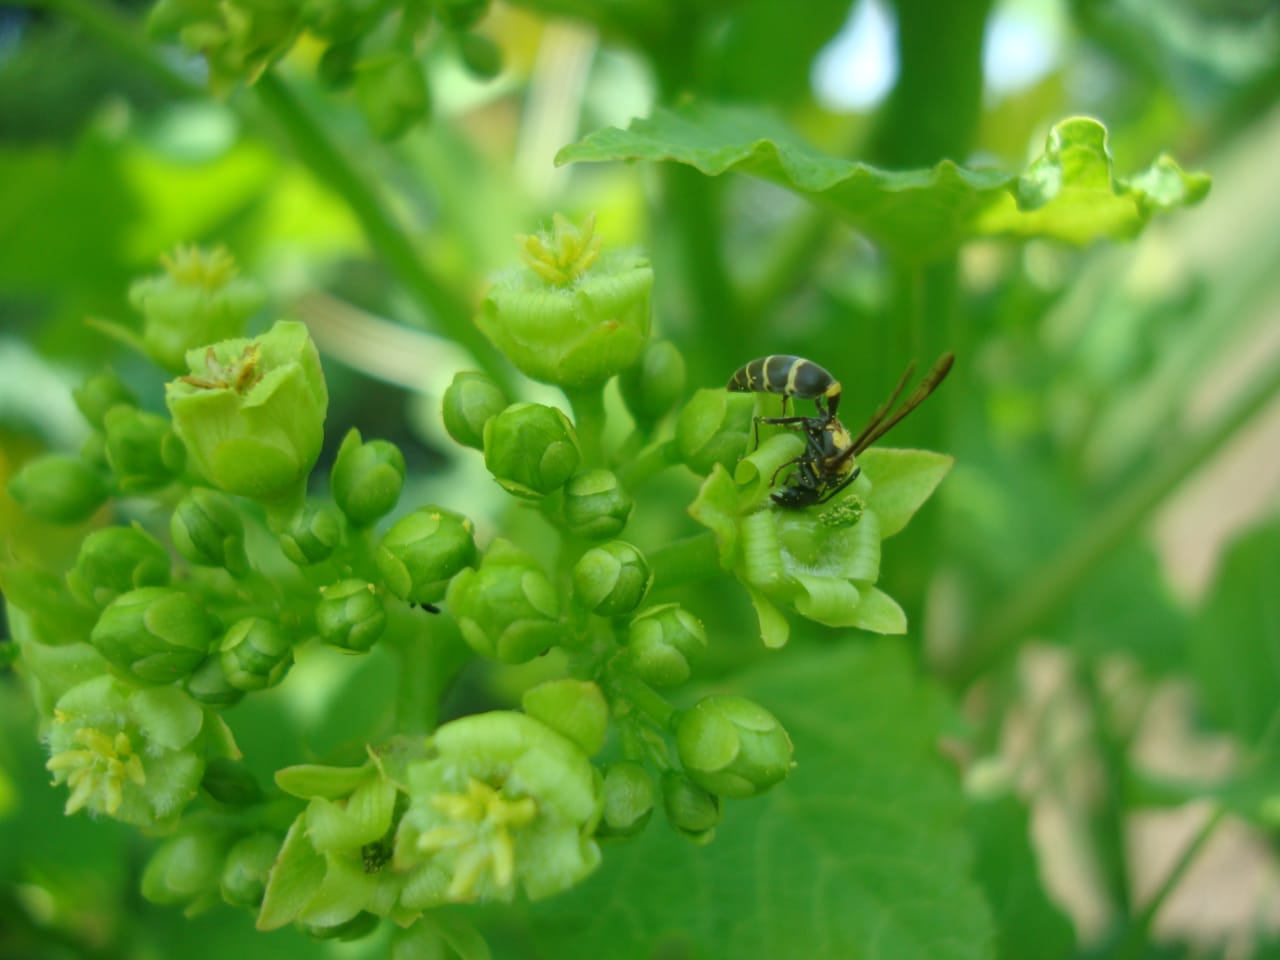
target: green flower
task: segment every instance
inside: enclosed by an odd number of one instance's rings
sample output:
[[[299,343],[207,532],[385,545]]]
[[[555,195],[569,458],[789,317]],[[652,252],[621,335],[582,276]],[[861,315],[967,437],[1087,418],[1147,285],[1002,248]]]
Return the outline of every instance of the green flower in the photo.
[[[721,802],[718,796],[700,787],[685,776],[669,771],[662,777],[662,794],[664,811],[671,826],[697,845],[706,845],[714,839],[715,828],[721,820]]]
[[[478,654],[507,663],[523,663],[543,653],[561,639],[559,599],[550,581],[531,556],[507,541],[498,539],[491,544],[479,568],[460,571],[449,586],[446,602],[466,641]]]
[[[580,452],[576,433],[570,420],[557,408],[534,403],[516,403],[489,419],[484,426],[485,465],[503,487],[514,495],[528,499],[536,499],[560,489],[578,468]]]
[[[655,806],[656,794],[655,786],[652,778],[642,765],[633,761],[623,761],[609,765],[604,774],[603,787],[602,818],[600,836],[631,836],[637,834],[647,825]]]
[[[136,396],[130,389],[114,372],[105,371],[87,379],[73,393],[75,404],[90,425],[99,430],[103,429],[105,414],[118,405],[136,407],[138,403]]]
[[[521,239],[526,268],[514,270],[498,279],[488,293],[476,322],[487,337],[518,368],[533,379],[571,389],[597,386],[636,362],[649,334],[653,273],[647,257],[635,251],[616,251],[602,256],[594,232],[594,215],[588,217],[579,229],[557,214],[551,232]]]
[[[701,659],[707,647],[705,629],[699,620],[676,603],[650,607],[632,620],[628,630],[627,652],[632,669],[646,682],[659,687],[676,686],[688,680],[695,664]]]
[[[376,555],[376,563],[387,587],[393,594],[411,603],[430,604],[442,598],[451,579],[475,563],[476,553],[472,524],[469,519],[438,507],[424,506],[401,518],[384,535]]]
[[[69,689],[57,700],[48,736],[51,758],[47,764],[56,784],[66,784],[72,792],[65,807],[68,815],[83,809],[141,827],[156,827],[175,820],[189,801],[196,797],[204,768],[204,711],[176,686],[138,689],[107,674]]]
[[[330,475],[330,492],[336,504],[355,526],[368,526],[393,509],[398,501],[404,481],[406,468],[403,454],[397,446],[387,441],[377,440],[362,443],[359,431],[353,427],[344,438]]]
[[[181,590],[160,586],[140,588],[120,595],[104,609],[92,631],[90,641],[110,664],[131,678],[146,684],[166,684],[185,677],[198,667],[209,652],[213,638],[213,622],[199,604]]]
[[[82,543],[75,567],[67,576],[68,585],[77,598],[88,606],[104,607],[121,594],[146,586],[163,586],[168,584],[170,575],[170,555],[157,540],[136,524],[130,527],[110,527],[90,533]]]
[[[623,616],[633,611],[643,600],[653,579],[645,557],[636,547],[623,541],[613,540],[585,551],[574,566],[573,575],[576,596],[587,609],[599,615],[609,617]]]
[[[368,651],[382,635],[388,622],[384,604],[373,585],[359,579],[348,579],[321,589],[321,599],[315,609],[316,624],[322,640],[342,649],[354,652]]]
[[[161,488],[176,479],[182,471],[186,457],[184,448],[167,419],[126,406],[115,406],[104,415],[106,461],[116,476],[119,490],[124,494],[146,493]]]
[[[593,870],[601,858],[593,834],[601,811],[600,780],[581,748],[533,718],[518,713],[499,711],[465,717],[440,727],[431,739],[435,757],[409,765],[408,778],[410,801],[395,838],[396,869],[412,871],[400,898],[405,907],[424,909],[450,902],[470,902],[483,899],[509,901],[520,887],[530,899],[540,899],[572,887]]]
[[[566,528],[574,535],[589,539],[602,539],[616,536],[625,526],[634,505],[634,499],[622,489],[616,476],[608,470],[594,469],[576,474],[565,484],[563,510]]]
[[[707,475],[716,465],[731,468],[745,452],[752,436],[752,419],[755,401],[750,394],[730,393],[721,389],[700,389],[680,412],[676,422],[675,441],[679,459],[698,475]]]
[[[674,726],[677,751],[686,774],[698,785],[717,796],[736,798],[749,797],[765,791],[785,777],[791,770],[793,748],[785,730],[772,714],[752,701],[736,696],[712,696],[702,700],[691,709],[677,715]]]
[[[259,617],[250,617],[238,621],[227,631],[220,645],[220,666],[230,685],[239,690],[250,692],[273,686],[281,681],[293,662],[292,639],[281,625]]]
[[[395,49],[359,60],[355,66],[356,99],[372,133],[381,140],[396,140],[415,126],[428,120],[431,112],[431,96],[423,66],[411,51]]]
[[[216,490],[204,487],[195,487],[190,490],[174,509],[170,522],[170,534],[175,548],[182,557],[194,565],[223,568],[235,575],[245,572],[248,568],[244,539],[244,525],[239,511],[230,499]]]
[[[330,505],[307,502],[299,512],[290,517],[284,529],[276,531],[282,551],[289,560],[299,566],[306,566],[322,562],[330,557],[342,539],[342,520],[337,511]]]
[[[206,252],[196,248],[178,247],[174,252],[161,258],[165,273],[135,281],[129,292],[130,303],[143,315],[142,345],[149,356],[167,371],[180,372],[185,368],[188,352],[215,342],[243,336],[249,320],[263,305],[265,298],[262,288],[251,279],[240,277],[233,259],[222,246]]]
[[[685,387],[686,369],[683,356],[672,342],[665,340],[651,340],[646,344],[640,361],[620,375],[618,382],[621,393],[628,410],[639,424],[649,429],[675,406],[682,395]]]
[[[485,374],[475,371],[462,371],[456,374],[443,396],[442,405],[443,422],[447,432],[457,443],[482,451],[484,444],[484,427],[488,420],[506,408],[509,403],[501,389]]]
[[[281,320],[267,333],[253,340],[228,340],[187,354],[192,373],[166,385],[166,400],[177,431],[191,459],[209,481],[223,491],[266,502],[299,499],[322,445],[327,392],[318,354],[304,324]]]
[[[224,901],[233,906],[246,907],[256,910],[262,902],[271,868],[281,848],[281,837],[271,832],[257,832],[238,840],[227,853],[219,880],[219,890]]]
[[[195,916],[218,903],[220,899],[220,881],[233,837],[227,826],[216,826],[208,817],[185,819],[177,836],[168,840],[156,850],[144,869],[141,881],[141,892],[146,899],[157,904],[172,906],[183,905],[186,917]]]
[[[8,486],[9,494],[27,513],[47,522],[67,525],[79,523],[89,518],[107,499],[108,489],[101,475],[79,458],[60,455],[44,455],[28,462],[11,478]]]

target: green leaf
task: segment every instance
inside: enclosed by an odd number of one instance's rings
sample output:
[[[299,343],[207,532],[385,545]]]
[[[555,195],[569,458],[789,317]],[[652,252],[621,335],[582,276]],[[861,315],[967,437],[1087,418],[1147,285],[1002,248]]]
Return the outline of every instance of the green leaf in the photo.
[[[1206,714],[1248,743],[1256,744],[1269,736],[1274,742],[1277,712],[1280,707],[1280,569],[1280,522],[1274,521],[1236,540],[1227,551],[1206,601],[1194,620],[1189,641],[1191,662]]]
[[[868,645],[848,645],[782,661],[745,685],[744,693],[766,705],[784,723],[796,746],[795,773],[761,798],[730,804],[714,841],[703,848],[680,839],[658,817],[633,841],[610,849],[598,874],[574,891],[531,908],[528,915],[541,955],[567,960],[605,956],[620,960],[670,956],[724,960],[847,960],[985,960],[992,957],[992,926],[984,901],[969,875],[972,855],[962,825],[964,810],[955,776],[936,751],[941,711],[937,692],[918,678],[903,644],[884,640]]]
[[[872,482],[872,491],[866,498],[866,507],[879,517],[881,538],[886,539],[901,531],[915,513],[929,497],[954,464],[954,457],[926,450],[872,448],[859,456],[859,464]]]
[[[877,588],[871,587],[863,592],[862,600],[852,612],[847,625],[878,634],[897,635],[907,633],[907,622],[905,613],[894,599]]]
[[[628,129],[606,128],[560,150],[556,163],[631,160],[667,161],[690,165],[711,177],[732,171],[743,172],[780,185],[829,208],[878,243],[913,261],[945,256],[967,240],[984,235],[1040,236],[1081,244],[1102,238],[1126,238],[1135,235],[1153,214],[1195,204],[1206,195],[1211,180],[1204,174],[1183,172],[1171,158],[1161,156],[1151,167],[1127,179],[1117,177],[1106,144],[1106,128],[1095,119],[1080,117],[1064,120],[1051,129],[1044,154],[1019,176],[988,168],[966,168],[946,158],[930,169],[891,171],[819,152],[771,116],[752,109],[697,103],[675,110],[658,110],[651,118],[635,120]]]
[[[1035,852],[1029,840],[1029,815],[1016,797],[1007,795],[992,799],[972,801],[969,808],[969,828],[977,848],[975,873],[994,915],[997,931],[998,957],[1002,960],[1062,960],[1072,955],[1075,945],[1074,930],[1070,920],[1047,896],[1042,886]]]

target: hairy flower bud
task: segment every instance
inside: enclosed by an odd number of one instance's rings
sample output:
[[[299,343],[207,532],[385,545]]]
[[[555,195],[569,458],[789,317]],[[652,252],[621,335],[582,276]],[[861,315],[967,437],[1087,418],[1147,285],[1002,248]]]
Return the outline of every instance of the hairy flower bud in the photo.
[[[435,757],[408,766],[409,804],[396,835],[394,863],[398,871],[411,871],[401,895],[401,905],[413,909],[484,899],[510,900],[519,886],[530,899],[539,899],[567,889],[590,873],[600,861],[599,849],[592,837],[600,812],[600,779],[581,748],[535,719],[516,712],[498,711],[468,716],[441,726],[432,737]]]
[[[610,617],[623,616],[633,611],[643,600],[653,579],[645,557],[636,547],[623,541],[613,540],[585,551],[574,566],[573,575],[576,596],[590,610],[598,615]]]
[[[552,584],[532,557],[505,540],[498,539],[491,544],[479,568],[463,570],[450,582],[446,602],[466,641],[478,654],[508,663],[523,663],[543,653],[560,639],[559,602]]]
[[[651,340],[646,344],[639,362],[621,374],[618,381],[621,393],[628,410],[641,426],[649,428],[671,410],[683,394],[686,376],[686,368],[683,356],[674,344],[667,340]]]
[[[443,597],[450,579],[475,562],[476,554],[472,522],[467,518],[435,506],[424,506],[401,518],[387,531],[378,548],[376,562],[388,589],[402,599],[419,604],[433,603]]]
[[[625,526],[634,504],[633,498],[621,487],[615,474],[605,469],[593,469],[576,474],[565,484],[563,512],[567,529],[576,536],[591,539],[600,539],[616,536]]]
[[[385,631],[387,614],[382,600],[372,585],[362,580],[348,579],[323,588],[315,612],[316,627],[324,641],[342,649],[354,652],[368,651]]]
[[[717,462],[731,471],[746,449],[751,438],[754,401],[750,394],[729,392],[719,389],[701,389],[696,392],[677,417],[675,439],[680,459],[696,473],[706,475]]]
[[[227,853],[219,882],[219,888],[223,900],[233,906],[255,909],[261,904],[270,872],[281,847],[281,837],[269,832],[257,832],[238,840]]]
[[[99,430],[103,429],[104,419],[107,412],[117,406],[137,406],[137,398],[124,382],[113,372],[108,370],[88,378],[73,393],[75,404],[90,425]]]
[[[247,692],[264,689],[280,682],[292,664],[292,639],[280,624],[258,617],[250,617],[238,621],[227,631],[220,645],[220,662],[222,670],[231,686]]]
[[[484,450],[486,466],[505,490],[519,497],[535,499],[561,488],[577,469],[580,457],[577,435],[571,422],[559,409],[535,403],[516,403],[489,419],[484,427]]]
[[[455,375],[450,385],[445,391],[442,401],[443,422],[447,432],[459,444],[479,450],[484,448],[484,428],[487,421],[508,406],[508,401],[501,389],[485,374],[475,371],[461,371]]]
[[[686,837],[699,845],[705,845],[714,838],[714,831],[721,818],[721,802],[718,796],[700,787],[687,777],[673,772],[667,772],[662,779],[662,790],[664,811],[671,826]]]
[[[498,278],[486,296],[476,323],[489,340],[525,374],[538,381],[573,389],[597,386],[633,364],[638,358],[649,332],[653,272],[646,255],[623,249],[600,256],[599,241],[594,235],[594,215],[588,217],[580,229],[557,214],[551,232],[522,238],[525,268],[513,270]]]
[[[139,526],[111,527],[95,531],[87,536],[83,542],[74,569],[67,574],[67,582],[73,594],[87,606],[103,607],[121,594],[140,587],[165,585],[169,582],[170,570],[169,555],[162,545]]]
[[[234,574],[243,573],[248,567],[245,549],[243,520],[234,503],[222,493],[211,488],[197,487],[191,489],[175,508],[170,521],[170,534],[175,548],[182,557],[194,565],[223,568]]]
[[[308,503],[290,520],[287,528],[277,534],[282,551],[290,561],[300,566],[305,566],[322,562],[330,557],[341,540],[342,534],[341,518],[335,509],[328,504]]]
[[[83,809],[141,827],[155,827],[175,820],[187,803],[196,797],[204,768],[204,711],[181,690],[173,686],[139,689],[107,674],[69,688],[56,702],[48,736],[51,758],[47,765],[56,783],[66,783],[72,792],[65,807],[68,815]]]
[[[120,595],[105,608],[91,632],[90,640],[107,661],[128,676],[147,684],[167,684],[191,674],[209,652],[212,639],[212,623],[200,606],[186,594],[174,588],[155,586],[141,588]]]
[[[397,139],[417,124],[427,122],[431,112],[431,96],[423,66],[411,51],[395,49],[358,60],[355,69],[355,82],[356,99],[370,129],[377,138],[388,141]]]
[[[187,352],[218,341],[243,336],[249,320],[262,306],[265,298],[262,288],[253,280],[239,276],[234,259],[221,246],[210,251],[179,247],[172,254],[161,257],[164,273],[138,280],[129,290],[130,303],[143,315],[142,343],[150,357],[167,370],[177,373],[184,369]]]
[[[637,834],[647,825],[655,805],[656,789],[652,778],[642,765],[633,761],[622,761],[608,766],[604,774],[602,820],[600,834],[604,836],[631,836]]]
[[[404,481],[406,468],[403,454],[395,444],[380,439],[362,443],[359,431],[352,427],[344,439],[330,474],[330,491],[335,503],[355,526],[368,526],[392,510],[398,501]]]
[[[633,619],[629,627],[627,648],[630,665],[644,681],[658,687],[676,686],[688,680],[693,667],[701,658],[707,647],[706,631],[700,621],[678,604],[672,603],[649,608]]]
[[[177,432],[196,466],[213,485],[226,492],[267,502],[301,496],[307,476],[320,453],[328,395],[316,348],[303,324],[280,320],[265,334],[252,340],[227,340],[187,354],[192,373],[166,384],[166,400]]]
[[[186,460],[185,449],[167,419],[126,406],[117,406],[105,413],[106,460],[116,476],[119,490],[125,494],[150,492],[171,483],[181,472]]]
[[[674,730],[678,755],[686,773],[695,783],[718,796],[734,798],[748,797],[763,792],[784,778],[791,770],[793,747],[785,730],[773,715],[753,701],[738,696],[711,696],[676,717]]]
[[[59,524],[73,524],[85,521],[107,500],[108,488],[101,475],[79,458],[55,454],[42,456],[28,462],[10,479],[8,489],[11,496],[26,512],[44,521]]]

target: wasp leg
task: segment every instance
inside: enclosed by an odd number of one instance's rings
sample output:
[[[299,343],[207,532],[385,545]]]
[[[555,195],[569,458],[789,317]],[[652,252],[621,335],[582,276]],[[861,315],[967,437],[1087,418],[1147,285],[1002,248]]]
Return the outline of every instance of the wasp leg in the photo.
[[[859,466],[853,470],[849,475],[836,486],[819,499],[817,501],[818,505],[827,502],[847,487],[860,475],[861,470]]]
[[[799,456],[783,463],[776,469],[770,480],[770,487],[775,485],[778,475],[786,468],[794,464],[799,463],[805,460],[806,456]]]

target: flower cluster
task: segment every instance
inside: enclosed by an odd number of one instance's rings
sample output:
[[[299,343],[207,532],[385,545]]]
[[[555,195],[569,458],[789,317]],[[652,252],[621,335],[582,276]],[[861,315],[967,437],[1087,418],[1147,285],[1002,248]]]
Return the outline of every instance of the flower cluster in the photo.
[[[637,835],[660,807],[670,828],[699,844],[712,840],[726,801],[753,797],[778,785],[792,769],[792,741],[766,707],[738,695],[689,693],[712,640],[693,610],[658,591],[718,563],[746,586],[769,646],[786,640],[786,610],[828,625],[901,630],[901,610],[877,588],[881,540],[898,531],[945,473],[947,459],[921,452],[868,451],[864,477],[830,507],[786,511],[767,498],[776,471],[798,455],[799,435],[783,428],[752,450],[754,398],[705,388],[681,405],[686,371],[673,344],[651,338],[651,270],[642,254],[603,252],[590,217],[580,228],[558,217],[550,232],[521,240],[524,266],[494,283],[476,323],[519,369],[566,392],[569,406],[512,400],[483,372],[459,372],[441,400],[445,430],[485,468],[513,511],[510,525],[480,539],[471,518],[441,504],[406,502],[407,460],[396,444],[348,431],[324,477],[317,477],[329,396],[318,352],[304,324],[281,320],[254,337],[244,327],[262,299],[239,281],[224,253],[183,252],[169,263],[170,275],[134,287],[147,329],[133,344],[169,371],[164,412],[144,409],[131,389],[109,372],[90,378],[75,395],[94,438],[79,455],[36,458],[12,478],[10,493],[32,516],[56,525],[93,524],[66,574],[0,567],[24,669],[46,725],[50,772],[68,790],[67,813],[83,810],[168,833],[142,878],[146,897],[194,912],[219,901],[254,910],[262,930],[293,924],[317,937],[355,938],[387,918],[405,927],[442,904],[548,897],[576,885],[602,862],[603,841]],[[401,689],[386,698],[393,711],[363,755],[284,767],[265,785],[251,775],[223,713],[244,699],[287,695],[294,665],[328,651],[335,659],[390,658]],[[555,653],[566,671],[489,708],[436,725],[440,697],[450,676],[470,657],[496,670]],[[671,467],[704,479],[688,513],[711,531],[670,543],[639,522],[648,480]],[[267,55],[295,28],[254,18],[224,22],[226,70]],[[615,377],[633,426],[629,439],[612,440],[601,390]],[[197,36],[242,5],[182,5]],[[521,520],[534,516],[557,534],[554,551]],[[108,512],[147,521],[108,524]],[[351,703],[353,714],[382,705]]]

